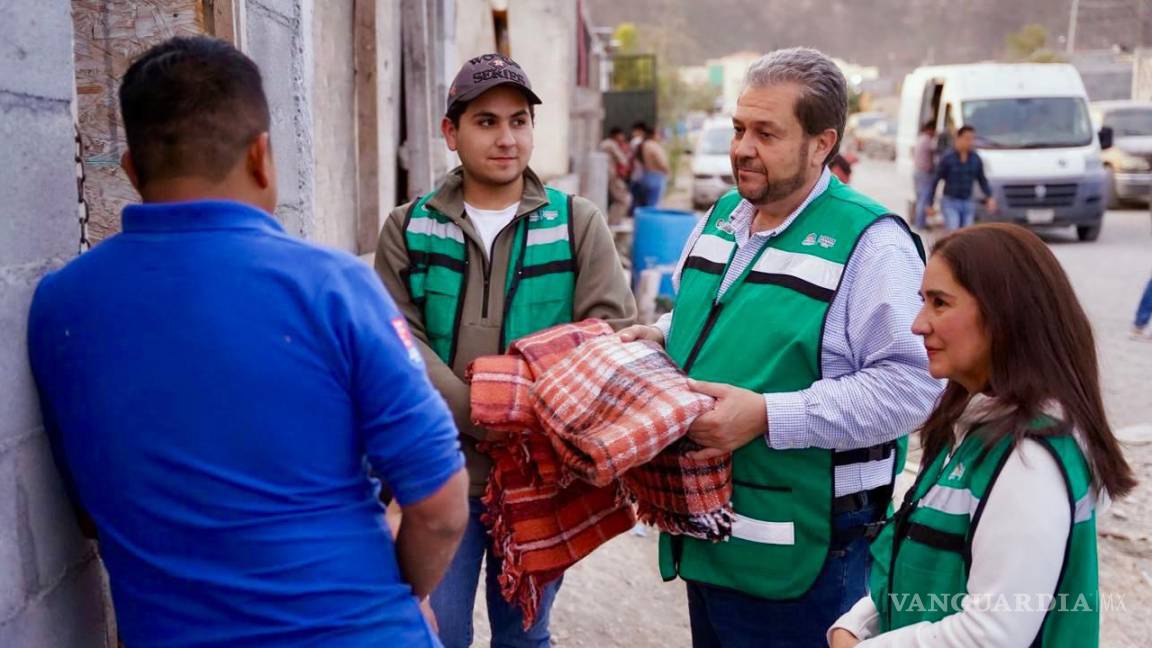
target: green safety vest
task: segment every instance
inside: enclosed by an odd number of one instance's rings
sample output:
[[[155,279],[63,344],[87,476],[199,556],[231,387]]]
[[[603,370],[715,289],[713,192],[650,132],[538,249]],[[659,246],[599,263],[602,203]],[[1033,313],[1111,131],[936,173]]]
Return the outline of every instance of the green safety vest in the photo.
[[[870,591],[878,612],[883,633],[923,621],[935,622],[961,610],[971,564],[971,545],[988,495],[1015,445],[1011,436],[988,448],[977,428],[949,457],[943,451],[923,473],[905,498],[905,502],[872,545],[873,565],[870,576]],[[1089,466],[1074,437],[1066,432],[1055,436],[1033,437],[1057,460],[1068,488],[1071,527],[1064,561],[1052,605],[1032,646],[1081,648],[1099,645],[1099,600],[1095,513],[1096,495]],[[1005,600],[972,601],[983,609],[1010,609],[1019,604],[1014,594]],[[1038,598],[1042,593],[1028,592],[1026,606],[1045,606],[1049,601]],[[1065,424],[1043,417],[1032,424],[1035,429]]]
[[[873,224],[891,215],[884,208],[833,178],[828,188],[812,201],[784,232],[770,239],[744,272],[717,302],[720,283],[737,249],[728,218],[742,200],[735,189],[720,198],[685,261],[667,344],[669,355],[695,379],[726,383],[761,393],[799,391],[821,379],[821,351],[824,323],[845,267],[860,237]],[[845,453],[819,449],[773,450],[760,437],[733,453],[733,535],[720,544],[679,536],[661,535],[660,572],[666,581],[676,577],[733,589],[762,598],[789,599],[804,595],[822,571],[830,546],[835,467],[895,456],[893,478],[902,463],[904,438],[897,442]]]
[[[513,341],[543,329],[573,321],[573,296],[576,278],[575,247],[571,216],[571,196],[547,186],[548,204],[514,221],[515,231],[505,283],[505,306],[501,327],[501,352]],[[410,296],[423,313],[425,329],[431,348],[450,367],[455,357],[457,335],[468,279],[469,265],[464,232],[450,218],[429,207],[433,192],[415,201],[409,210],[404,227],[409,264],[404,273]]]

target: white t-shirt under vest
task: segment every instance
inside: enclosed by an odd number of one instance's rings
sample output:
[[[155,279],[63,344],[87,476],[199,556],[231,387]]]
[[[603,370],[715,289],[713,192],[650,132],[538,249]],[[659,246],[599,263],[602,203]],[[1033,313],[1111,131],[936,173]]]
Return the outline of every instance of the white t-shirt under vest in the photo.
[[[465,202],[464,205],[467,216],[472,221],[477,232],[483,241],[485,254],[490,259],[492,255],[492,247],[495,239],[501,230],[515,218],[520,202],[518,201],[502,209],[493,210],[479,209]]]

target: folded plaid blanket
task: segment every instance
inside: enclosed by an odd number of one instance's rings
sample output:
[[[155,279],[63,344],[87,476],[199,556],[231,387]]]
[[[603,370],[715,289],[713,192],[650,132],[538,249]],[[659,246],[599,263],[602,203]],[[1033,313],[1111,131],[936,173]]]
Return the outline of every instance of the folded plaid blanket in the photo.
[[[484,429],[507,433],[520,433],[538,428],[538,421],[531,405],[529,389],[532,385],[533,375],[530,366],[520,357],[509,355],[496,356],[482,356],[473,361],[466,372],[466,380],[471,383],[471,421]]]
[[[508,433],[505,438],[479,446],[493,459],[493,470],[483,499],[487,512],[483,518],[492,535],[494,553],[503,560],[499,581],[502,595],[522,608],[525,629],[535,622],[543,586],[559,578],[565,570],[608,540],[633,527],[636,519],[627,493],[619,481],[602,487],[578,481],[561,484],[561,461],[531,410],[528,388],[534,378],[585,341],[613,332],[603,321],[589,320],[581,323],[554,327],[518,341],[509,347],[508,355],[478,358],[470,367],[473,422],[479,426]]]
[[[599,337],[610,336],[615,332],[604,320],[588,319],[577,323],[555,326],[513,342],[509,347],[508,354],[522,357],[529,364],[534,377],[539,377],[582,344]]]
[[[536,379],[530,389],[530,400],[540,422],[560,456],[567,474],[597,485],[605,485],[623,476],[628,470],[650,461],[661,451],[682,437],[696,417],[712,408],[714,399],[689,389],[687,377],[656,343],[645,341],[624,343],[614,336],[606,336],[585,343]]]
[[[657,455],[653,460],[626,473],[623,479],[626,488],[637,503],[639,519],[668,533],[683,535],[704,540],[721,541],[730,537],[733,518],[731,468],[731,454],[707,460],[690,459],[686,454],[702,448],[687,438],[682,438]]]
[[[691,391],[686,376],[657,344],[644,341],[624,343],[612,335],[586,342],[536,379],[529,390],[533,409],[563,463],[563,481],[574,477],[601,486],[623,477],[625,486],[638,505],[638,518],[667,532],[708,540],[723,540],[730,535],[732,521],[730,456],[702,461],[691,459],[685,454],[701,447],[683,438],[694,419],[712,408],[713,398]]]

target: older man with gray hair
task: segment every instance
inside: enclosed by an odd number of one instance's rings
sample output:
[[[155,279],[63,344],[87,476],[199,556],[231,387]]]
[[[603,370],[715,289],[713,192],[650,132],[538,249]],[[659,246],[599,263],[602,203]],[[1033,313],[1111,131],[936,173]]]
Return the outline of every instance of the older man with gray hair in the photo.
[[[882,518],[903,460],[906,435],[924,421],[942,387],[928,375],[926,351],[910,330],[918,309],[924,257],[916,236],[885,207],[834,179],[826,167],[838,150],[848,108],[845,77],[828,57],[809,48],[774,51],[751,65],[734,115],[731,160],[738,187],[720,198],[687,243],[678,271],[679,291],[675,310],[652,326],[634,326],[620,332],[623,338],[660,341],[694,381],[694,389],[717,398],[715,409],[696,420],[689,434],[703,458],[733,452],[734,520],[731,540],[717,544],[668,534],[661,538],[660,567],[664,579],[686,579],[694,647],[811,646],[824,644],[825,630],[865,592],[869,538]]]

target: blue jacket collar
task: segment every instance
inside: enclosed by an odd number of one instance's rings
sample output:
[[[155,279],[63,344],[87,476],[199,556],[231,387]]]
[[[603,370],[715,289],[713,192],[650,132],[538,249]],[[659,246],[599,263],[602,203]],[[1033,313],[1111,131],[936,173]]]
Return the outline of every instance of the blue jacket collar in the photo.
[[[283,228],[272,216],[257,208],[238,202],[222,200],[206,200],[174,203],[147,203],[126,206],[122,213],[123,232],[163,232],[252,229],[279,232],[284,232]]]

